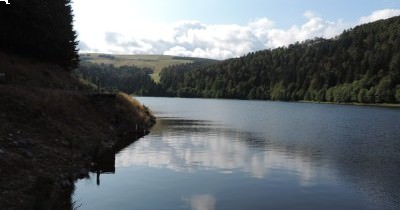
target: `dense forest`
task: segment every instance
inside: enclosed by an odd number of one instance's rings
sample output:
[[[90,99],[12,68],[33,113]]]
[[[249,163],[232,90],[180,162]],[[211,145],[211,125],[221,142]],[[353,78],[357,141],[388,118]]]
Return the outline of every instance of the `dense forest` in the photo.
[[[39,60],[57,64],[69,70],[76,68],[79,61],[79,57],[76,48],[77,44],[75,31],[73,29],[73,19],[70,0],[31,0],[27,1],[13,1],[8,5],[1,5],[0,10],[0,51],[7,53],[11,53],[33,58]]]
[[[252,53],[240,58],[227,60],[214,65],[200,66],[196,64],[188,64],[168,67],[161,72],[161,84],[169,95],[184,97],[201,97],[224,98],[253,99],[262,99],[292,101],[305,100],[310,101],[380,103],[400,103],[400,16],[359,26],[343,32],[340,36],[330,39],[317,38],[300,43],[296,43],[286,47]]]
[[[160,73],[160,82],[164,90],[166,95],[170,96],[189,97],[195,97],[200,95],[193,92],[192,88],[186,86],[190,86],[184,82],[189,80],[186,78],[189,72],[196,70],[201,70],[214,65],[212,65],[218,62],[211,63],[206,62],[204,63],[190,63],[186,64],[174,65],[164,68]],[[201,80],[201,78],[198,79]]]
[[[95,85],[100,85],[104,90],[109,91],[119,90],[124,92],[133,94],[138,95],[155,96],[159,96],[164,95],[164,92],[159,84],[155,83],[149,75],[154,71],[149,68],[142,68],[134,66],[127,66],[115,67],[114,65],[106,64],[95,64],[86,62],[82,62],[79,67],[79,68],[74,71],[74,74],[79,78],[89,82]]]
[[[118,67],[118,65],[100,63],[102,64],[92,63],[88,56],[83,56],[78,68],[74,70],[74,75],[84,83],[87,83],[91,86],[97,88],[97,85],[100,85],[101,89],[105,91],[114,91],[119,90],[128,93],[143,96],[175,96],[174,92],[169,93],[160,83],[155,82],[151,76],[154,72],[154,69],[147,67],[140,67],[130,64]],[[198,58],[184,57],[172,57],[172,59],[183,60],[187,60],[189,64],[185,64],[181,65],[177,64],[171,64],[167,69],[172,68],[176,69],[180,73],[174,76],[178,77],[183,76],[188,66],[193,67],[205,67],[219,62],[215,60]],[[117,59],[114,55],[101,54],[97,57],[103,58],[107,58],[112,60]],[[173,85],[174,81],[168,81]]]

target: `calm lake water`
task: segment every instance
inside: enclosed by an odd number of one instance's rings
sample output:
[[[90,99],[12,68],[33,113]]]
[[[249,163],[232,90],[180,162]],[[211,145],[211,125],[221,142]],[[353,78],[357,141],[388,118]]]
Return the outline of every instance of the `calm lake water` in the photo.
[[[154,111],[158,119],[157,123],[150,133],[115,155],[115,173],[101,174],[98,181],[96,174],[91,174],[90,178],[77,181],[73,200],[81,210],[133,210],[174,210],[187,209],[196,210],[295,209],[370,210],[400,209],[400,109],[320,104],[292,103],[257,101],[163,98],[146,98],[137,98]]]

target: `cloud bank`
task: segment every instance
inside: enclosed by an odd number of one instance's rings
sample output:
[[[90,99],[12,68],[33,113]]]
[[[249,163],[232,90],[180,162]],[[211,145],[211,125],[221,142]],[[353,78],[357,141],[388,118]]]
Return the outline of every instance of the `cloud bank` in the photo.
[[[339,34],[345,29],[357,25],[339,20],[333,21],[325,20],[310,11],[304,13],[305,22],[301,25],[294,25],[286,29],[282,29],[275,27],[274,21],[267,18],[262,18],[251,21],[247,24],[243,25],[233,24],[205,24],[198,21],[183,21],[169,25],[165,25],[156,27],[147,33],[120,33],[113,31],[104,32],[103,36],[103,40],[88,40],[82,39],[80,43],[80,47],[81,52],[94,52],[128,54],[159,54],[219,59],[223,59],[241,56],[254,51],[279,47],[317,37],[331,38]],[[390,9],[374,11],[371,15],[360,18],[358,24],[366,23],[395,16],[400,14],[400,10]]]
[[[361,17],[359,23],[362,24],[371,22],[383,19],[385,19],[396,16],[400,15],[400,9],[386,9],[382,10],[379,10],[374,12],[370,15],[369,16]]]

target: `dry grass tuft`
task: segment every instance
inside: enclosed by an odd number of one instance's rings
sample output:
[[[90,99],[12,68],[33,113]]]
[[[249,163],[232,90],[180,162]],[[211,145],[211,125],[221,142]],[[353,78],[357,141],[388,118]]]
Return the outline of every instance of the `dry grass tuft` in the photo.
[[[143,105],[138,101],[131,96],[125,93],[121,92],[119,92],[116,96],[116,106],[117,112],[121,114],[122,119],[132,123],[133,124],[140,122],[144,123],[145,128],[146,127],[152,126],[150,125],[154,123],[154,117],[147,107]]]

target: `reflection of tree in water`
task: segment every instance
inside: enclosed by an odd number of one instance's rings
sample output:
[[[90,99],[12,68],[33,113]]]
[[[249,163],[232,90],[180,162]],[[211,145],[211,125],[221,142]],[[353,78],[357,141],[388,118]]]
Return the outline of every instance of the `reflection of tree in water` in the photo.
[[[94,165],[92,166],[90,170],[91,172],[96,173],[96,184],[99,185],[100,185],[100,175],[103,174],[114,174],[115,172],[115,152],[111,150],[111,151],[104,152],[103,154],[96,159]]]
[[[132,135],[129,135],[123,138],[119,141],[110,149],[106,151],[103,151],[95,158],[94,163],[91,167],[90,170],[92,173],[96,173],[96,184],[100,186],[100,175],[103,174],[114,174],[115,172],[115,155],[123,149],[125,148],[140,138],[144,135],[145,135],[149,134],[145,132],[143,135],[136,134]]]

